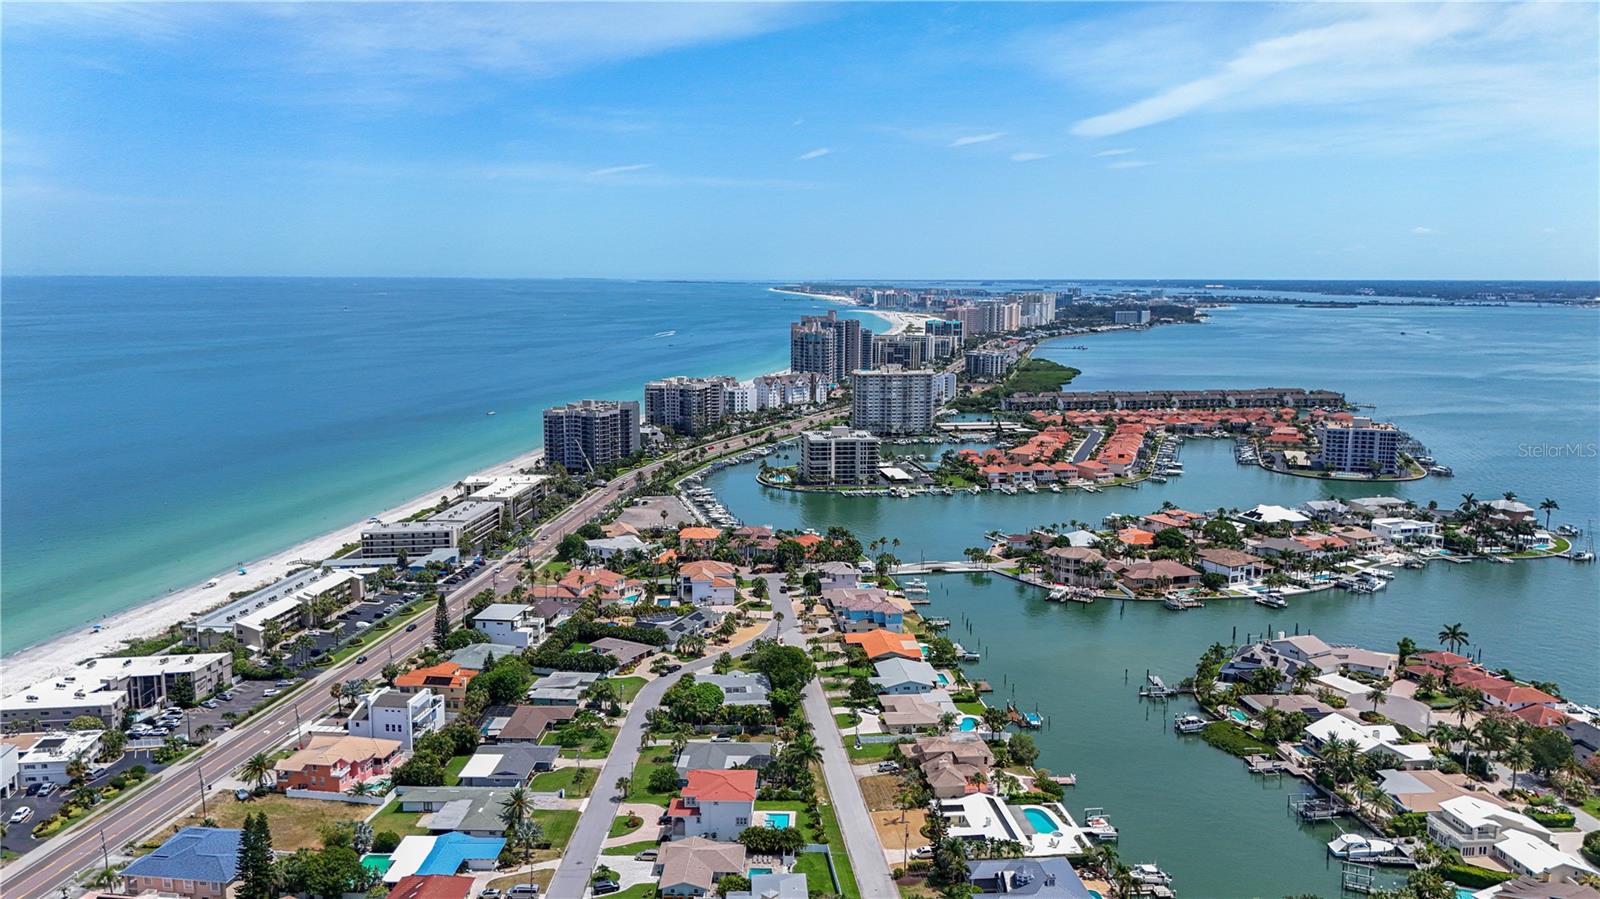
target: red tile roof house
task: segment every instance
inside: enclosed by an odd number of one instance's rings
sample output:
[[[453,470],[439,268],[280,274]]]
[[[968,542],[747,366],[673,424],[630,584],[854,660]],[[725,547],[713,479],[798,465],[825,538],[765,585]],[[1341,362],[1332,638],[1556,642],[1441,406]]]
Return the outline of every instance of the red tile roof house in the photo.
[[[466,876],[444,875],[413,875],[402,878],[388,893],[387,899],[468,899],[472,894],[474,879]]]
[[[1515,712],[1532,707],[1540,707],[1553,708],[1563,701],[1534,687],[1512,683],[1503,683],[1480,688],[1488,705],[1500,707]]]
[[[1512,715],[1536,727],[1549,728],[1561,728],[1570,720],[1570,716],[1544,705],[1530,705],[1513,712]]]
[[[732,605],[737,602],[736,568],[730,564],[708,560],[683,563],[679,568],[680,584],[680,599],[700,605]]]
[[[680,792],[680,797],[673,800],[667,810],[669,839],[701,837],[717,840],[733,840],[754,821],[754,804],[757,794],[757,772],[753,770],[691,770],[687,772],[687,784]]]
[[[1192,586],[1199,583],[1202,574],[1173,560],[1146,560],[1114,564],[1111,569],[1128,588],[1135,590],[1160,590],[1164,584],[1168,587],[1183,587]]]
[[[698,527],[684,527],[678,532],[679,554],[681,558],[703,558],[710,555],[722,533],[718,528]]]
[[[401,756],[401,743],[396,740],[352,736],[313,735],[305,746],[275,764],[276,788],[281,791],[300,790],[341,795],[357,784],[388,774]]]

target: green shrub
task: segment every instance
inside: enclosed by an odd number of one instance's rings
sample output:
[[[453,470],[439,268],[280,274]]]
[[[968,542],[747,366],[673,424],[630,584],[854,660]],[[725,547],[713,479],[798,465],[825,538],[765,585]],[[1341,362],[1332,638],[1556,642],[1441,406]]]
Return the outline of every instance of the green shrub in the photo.
[[[1514,879],[1515,875],[1510,873],[1495,871],[1463,863],[1457,863],[1453,861],[1446,861],[1438,866],[1436,870],[1443,878],[1461,886],[1476,890],[1486,888]]]
[[[1241,728],[1230,722],[1217,721],[1209,724],[1201,731],[1202,739],[1213,747],[1242,758],[1252,755],[1275,752],[1275,748],[1251,736]]]
[[[1564,810],[1560,811],[1553,811],[1530,807],[1525,811],[1529,818],[1548,828],[1569,828],[1575,826],[1575,816],[1572,812]]]

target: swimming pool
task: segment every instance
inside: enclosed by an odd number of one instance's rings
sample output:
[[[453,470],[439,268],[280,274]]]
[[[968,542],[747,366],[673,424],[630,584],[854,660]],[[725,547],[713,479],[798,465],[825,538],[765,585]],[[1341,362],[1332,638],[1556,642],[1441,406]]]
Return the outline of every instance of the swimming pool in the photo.
[[[980,721],[976,718],[971,716],[967,716],[962,718],[959,725],[959,729],[964,732],[969,732],[977,730]]]
[[[937,676],[938,682],[942,685],[948,685],[950,682],[948,676],[942,672],[937,672]]]
[[[749,869],[749,875],[753,876],[758,875],[765,875],[773,873],[771,868],[753,867]]]
[[[1230,709],[1228,713],[1232,719],[1240,723],[1246,723],[1250,721],[1249,716],[1240,710],[1236,709]]]
[[[1061,833],[1061,828],[1057,821],[1047,812],[1040,808],[1028,807],[1023,810],[1024,816],[1037,832],[1044,834]]]
[[[785,829],[791,827],[793,818],[792,813],[788,812],[765,812],[767,826],[779,829]]]

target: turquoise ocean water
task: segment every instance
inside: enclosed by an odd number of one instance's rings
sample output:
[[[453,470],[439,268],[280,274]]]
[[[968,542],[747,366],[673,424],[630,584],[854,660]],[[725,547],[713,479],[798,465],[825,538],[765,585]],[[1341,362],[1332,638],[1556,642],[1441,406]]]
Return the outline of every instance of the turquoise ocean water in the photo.
[[[0,650],[8,653],[373,514],[431,488],[541,445],[540,409],[583,397],[637,398],[646,379],[675,374],[758,374],[787,367],[787,322],[826,304],[772,293],[762,284],[343,279],[7,278],[3,282],[3,379],[0,550]]]

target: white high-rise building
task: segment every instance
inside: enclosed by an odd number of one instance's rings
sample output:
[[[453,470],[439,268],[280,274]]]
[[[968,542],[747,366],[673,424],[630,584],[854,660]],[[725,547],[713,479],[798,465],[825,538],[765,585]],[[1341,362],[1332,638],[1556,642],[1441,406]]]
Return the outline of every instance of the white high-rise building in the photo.
[[[800,482],[808,484],[875,484],[879,478],[880,440],[867,431],[837,426],[826,430],[802,432],[799,471]]]
[[[933,430],[935,416],[941,405],[955,394],[955,374],[924,369],[905,369],[892,366],[876,370],[858,370],[852,374],[852,406],[851,427],[881,435],[904,435],[928,433]]]

